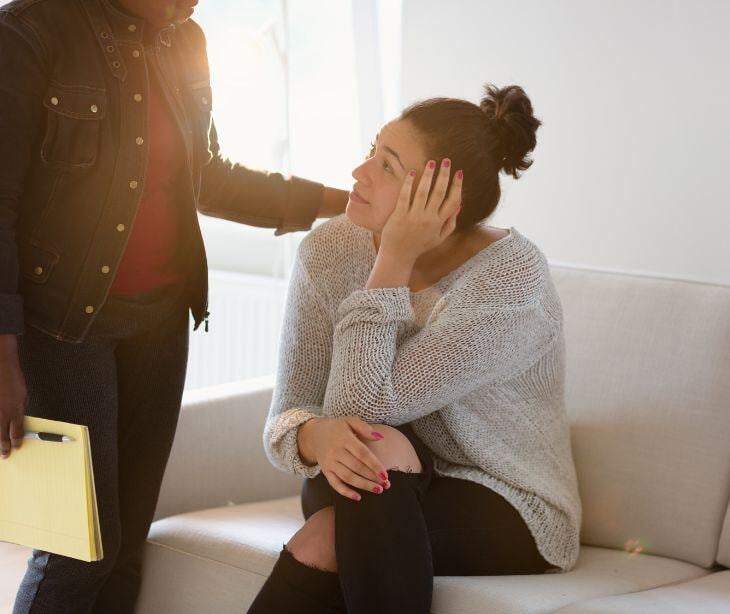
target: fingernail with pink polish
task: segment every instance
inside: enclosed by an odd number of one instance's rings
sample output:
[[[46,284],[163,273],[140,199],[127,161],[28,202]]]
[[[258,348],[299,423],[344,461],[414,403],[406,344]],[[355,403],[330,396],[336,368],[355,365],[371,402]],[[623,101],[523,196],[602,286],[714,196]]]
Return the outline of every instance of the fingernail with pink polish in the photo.
[[[450,165],[450,160],[446,159],[442,160],[442,166],[446,168],[448,168]]]
[[[387,474],[385,472],[381,472],[379,475],[383,480],[387,480]]]
[[[356,501],[360,501],[361,500],[361,496],[357,494],[353,494],[355,495],[352,495],[352,499]]]
[[[457,179],[461,180],[463,177],[463,172],[462,170],[458,170],[456,174]]]
[[[435,163],[436,162],[432,160],[430,161],[429,161],[427,166],[428,166],[429,169],[434,169],[436,165]]]
[[[373,489],[373,493],[374,491],[377,495],[378,494],[382,493],[383,489],[381,486],[375,486]]]
[[[384,439],[384,437],[381,433],[374,431],[373,430],[372,435],[378,439]]]

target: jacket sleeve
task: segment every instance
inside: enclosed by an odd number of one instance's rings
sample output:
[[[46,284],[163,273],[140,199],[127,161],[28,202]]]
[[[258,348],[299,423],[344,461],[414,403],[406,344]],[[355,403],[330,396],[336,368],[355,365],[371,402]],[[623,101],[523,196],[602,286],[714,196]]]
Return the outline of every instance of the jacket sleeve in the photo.
[[[13,15],[0,11],[0,334],[22,334],[24,330],[23,305],[18,286],[19,271],[17,245],[15,235],[21,200],[32,153],[37,143],[43,115],[42,102],[45,93],[47,80],[38,41],[29,29]]]
[[[215,124],[211,122],[209,139],[213,157],[203,169],[198,209],[203,214],[249,225],[276,228],[275,234],[280,235],[287,232],[309,229],[322,208],[324,195],[324,185],[294,176],[286,177],[279,173],[251,169],[222,157]]]
[[[264,446],[269,459],[277,468],[310,478],[315,477],[320,471],[318,464],[312,467],[304,464],[299,456],[297,438],[298,427],[311,418],[322,415],[322,405],[328,377],[332,350],[332,325],[323,300],[310,281],[303,264],[298,256],[291,277],[280,341],[276,381],[269,414],[264,431]]]
[[[474,390],[513,376],[528,368],[548,350],[560,328],[545,315],[540,303],[509,309],[494,309],[476,306],[444,308],[437,317],[409,336],[398,347],[396,341],[404,326],[414,327],[414,316],[408,287],[357,290],[339,305],[334,333],[332,364],[324,405],[332,416],[356,415],[368,422],[400,425],[417,419],[451,404]]]

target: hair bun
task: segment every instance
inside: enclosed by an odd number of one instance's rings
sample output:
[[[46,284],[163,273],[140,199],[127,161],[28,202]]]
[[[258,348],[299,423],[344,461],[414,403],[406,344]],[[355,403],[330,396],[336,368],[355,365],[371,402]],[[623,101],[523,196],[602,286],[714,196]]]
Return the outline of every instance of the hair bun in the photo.
[[[525,171],[534,162],[526,156],[536,147],[536,131],[542,122],[534,117],[531,102],[522,88],[516,84],[500,88],[488,83],[484,87],[485,94],[480,103],[480,107],[486,116],[489,147],[493,152],[499,168],[516,179],[520,177],[519,171]]]

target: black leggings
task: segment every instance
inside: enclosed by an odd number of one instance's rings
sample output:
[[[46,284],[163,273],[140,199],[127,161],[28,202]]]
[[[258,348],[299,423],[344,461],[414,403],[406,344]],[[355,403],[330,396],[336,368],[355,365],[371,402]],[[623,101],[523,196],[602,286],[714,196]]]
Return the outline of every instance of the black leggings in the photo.
[[[389,470],[391,488],[378,495],[364,491],[359,502],[343,497],[331,488],[323,475],[304,482],[302,493],[302,506],[305,519],[327,506],[335,506],[335,546],[338,569],[336,574],[313,569],[299,563],[285,550],[248,614],[276,614],[280,612],[322,612],[428,614],[430,607],[434,575],[490,575],[541,574],[552,566],[542,557],[528,528],[515,508],[501,496],[484,486],[465,480],[435,476],[430,452],[407,424],[398,428],[414,446],[423,466],[421,474]]]

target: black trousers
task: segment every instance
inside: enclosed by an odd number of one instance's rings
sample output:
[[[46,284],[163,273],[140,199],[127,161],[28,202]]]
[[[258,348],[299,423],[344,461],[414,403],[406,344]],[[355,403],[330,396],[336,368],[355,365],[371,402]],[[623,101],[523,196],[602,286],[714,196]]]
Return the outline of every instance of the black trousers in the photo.
[[[28,415],[88,425],[104,553],[102,561],[88,563],[34,549],[16,598],[13,614],[132,613],[139,589],[143,546],[155,511],[158,495],[178,420],[187,363],[188,341],[188,312],[182,286],[171,286],[131,298],[111,297],[102,308],[87,339],[79,344],[64,343],[29,327],[18,339],[21,364],[26,378],[29,397]]]
[[[490,489],[470,481],[435,476],[430,452],[409,426],[397,427],[406,435],[419,455],[423,468],[419,474],[388,471],[392,487],[379,495],[359,490],[363,500],[357,502],[343,497],[331,488],[323,475],[304,482],[302,493],[302,507],[305,519],[326,506],[335,506],[335,544],[338,573],[333,574],[301,565],[285,550],[248,614],[277,614],[281,612],[321,612],[426,614],[430,611],[433,575],[493,575],[540,574],[552,567],[540,554],[528,527],[516,509],[501,496]]]

